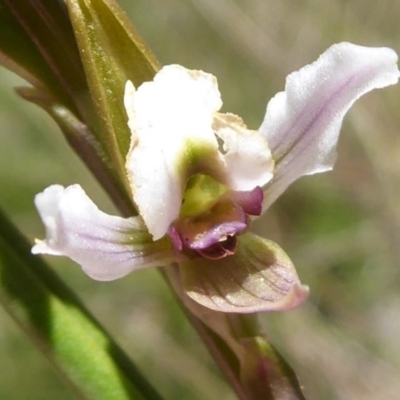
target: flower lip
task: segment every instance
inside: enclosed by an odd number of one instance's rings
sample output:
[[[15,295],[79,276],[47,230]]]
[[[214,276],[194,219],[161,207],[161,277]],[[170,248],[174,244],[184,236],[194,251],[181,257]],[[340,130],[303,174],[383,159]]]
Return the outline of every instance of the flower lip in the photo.
[[[263,193],[261,187],[257,187],[250,191],[237,192],[231,191],[218,196],[219,198],[211,208],[203,210],[199,215],[189,216],[182,216],[175,221],[168,230],[168,235],[176,252],[180,252],[185,248],[196,252],[208,258],[215,259],[234,254],[236,247],[236,236],[243,233],[248,229],[250,222],[249,214],[256,215],[261,212],[263,197]]]
[[[288,310],[299,305],[307,298],[309,288],[301,284],[294,267],[290,259],[277,244],[250,233],[233,238],[235,254],[229,257],[224,257],[217,259],[205,256],[185,261],[179,265],[183,287],[188,296],[200,304],[210,309],[225,312],[248,313],[260,311],[277,311]]]
[[[233,242],[229,238],[241,233],[247,230],[250,220],[248,216],[244,211],[242,207],[228,198],[224,196],[219,202],[210,209],[195,217],[186,217],[178,218],[170,227],[168,231],[168,235],[176,252],[180,252],[186,249],[195,251],[201,253],[207,254],[207,248],[212,253],[217,253],[221,252],[225,242],[229,243]],[[228,245],[229,248],[233,250],[234,246]],[[220,246],[216,245],[221,242]],[[210,250],[213,246],[214,250]],[[221,251],[217,250],[219,247]]]
[[[226,239],[213,244],[204,249],[198,249],[197,252],[202,256],[208,259],[217,260],[234,254],[236,250],[237,246],[237,236],[227,236]]]
[[[244,232],[247,228],[247,221],[234,221],[230,222],[222,223],[213,227],[202,234],[197,235],[194,239],[188,246],[190,249],[199,251],[201,250],[205,250],[211,247],[216,244],[226,242],[228,238],[233,237],[237,234]]]

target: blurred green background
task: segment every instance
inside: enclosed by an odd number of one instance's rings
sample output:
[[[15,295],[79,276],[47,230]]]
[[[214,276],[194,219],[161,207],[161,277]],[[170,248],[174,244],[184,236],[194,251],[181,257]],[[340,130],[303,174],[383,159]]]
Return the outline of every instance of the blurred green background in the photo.
[[[256,225],[257,231],[278,242],[292,258],[303,282],[312,287],[309,301],[298,309],[284,313],[263,315],[261,319],[270,338],[297,371],[309,399],[365,399],[398,399],[400,391],[400,111],[400,86],[370,94],[357,103],[346,117],[338,149],[339,156],[334,172],[302,179],[294,184]],[[400,52],[400,3],[392,0],[322,0],[318,1],[274,0],[164,0],[160,1],[126,0],[120,3],[162,64],[178,63],[190,68],[202,69],[217,75],[225,110],[241,115],[249,126],[256,129],[262,121],[267,101],[282,88],[287,74],[316,59],[318,55],[333,43],[347,41],[370,46],[389,46]],[[168,400],[226,400],[235,398],[212,363],[203,346],[185,319],[156,271],[139,271],[117,282],[103,283],[90,281],[74,263],[63,259],[47,258],[51,264],[85,302],[88,307],[139,365]],[[24,83],[6,70],[0,69],[0,204],[30,239],[43,236],[44,232],[33,205],[33,196],[52,183],[68,184],[79,183],[104,211],[113,211],[111,204],[65,142],[51,119],[40,110],[18,98],[11,88]],[[24,400],[73,399],[74,395],[5,312],[0,309],[0,399]]]

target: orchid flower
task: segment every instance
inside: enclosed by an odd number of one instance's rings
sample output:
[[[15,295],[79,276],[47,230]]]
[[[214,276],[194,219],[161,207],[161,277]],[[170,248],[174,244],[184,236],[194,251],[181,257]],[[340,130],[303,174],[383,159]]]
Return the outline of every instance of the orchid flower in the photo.
[[[179,267],[181,283],[187,295],[200,304],[213,310],[242,313],[290,309],[305,301],[309,288],[301,284],[291,261],[278,245],[250,232],[252,220],[263,214],[268,208],[291,183],[302,176],[327,171],[333,167],[340,127],[345,113],[358,98],[373,89],[395,84],[399,77],[396,53],[389,48],[367,48],[343,42],[331,47],[315,62],[287,76],[285,91],[279,93],[268,103],[264,120],[258,130],[250,130],[237,115],[219,113],[222,104],[216,78],[204,72],[189,70],[177,65],[166,66],[159,71],[152,82],[146,82],[137,88],[127,81],[124,100],[131,134],[131,146],[126,158],[126,171],[138,216],[127,218],[107,215],[98,209],[78,184],[65,188],[55,184],[36,196],[35,203],[46,228],[46,239],[36,243],[31,252],[67,256],[81,265],[84,272],[95,280],[114,280],[141,268],[156,267],[176,263]]]

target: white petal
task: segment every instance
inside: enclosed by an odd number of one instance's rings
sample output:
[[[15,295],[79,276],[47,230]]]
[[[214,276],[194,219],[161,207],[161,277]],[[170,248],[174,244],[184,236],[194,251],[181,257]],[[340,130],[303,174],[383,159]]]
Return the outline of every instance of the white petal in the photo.
[[[224,159],[228,176],[228,185],[232,190],[241,191],[247,191],[252,190],[257,186],[262,187],[272,179],[274,164],[266,139],[257,131],[253,131],[248,129],[240,118],[232,114],[216,114],[214,121],[214,126],[215,132],[223,141]]]
[[[343,117],[352,104],[362,95],[376,88],[380,88],[397,83],[399,77],[396,52],[387,48],[369,48],[346,43],[342,43],[333,46],[320,56],[317,61],[288,76],[286,82],[285,92],[278,93],[268,104],[265,118],[260,128],[261,133],[266,137],[276,164],[275,176],[265,191],[265,207],[269,205],[295,180],[301,176],[325,171],[331,169],[334,163],[336,154],[335,149]]]
[[[215,176],[218,170],[223,170],[223,161],[218,151],[218,143],[212,128],[213,115],[222,105],[216,80],[212,75],[199,71],[191,71],[176,65],[163,68],[156,76],[153,82],[146,82],[135,91],[131,82],[126,85],[125,105],[129,118],[129,124],[132,134],[132,142],[126,165],[132,188],[134,199],[149,231],[156,240],[165,235],[170,224],[178,217],[186,181],[191,174],[201,171]]]
[[[113,280],[121,277],[134,270],[149,267],[160,266],[174,260],[167,240],[153,242],[143,223],[139,217],[126,219],[116,216],[111,216],[101,212],[78,184],[65,188],[59,185],[53,185],[35,197],[35,204],[46,228],[46,240],[38,242],[32,249],[32,253],[36,254],[40,253],[67,256],[81,265],[84,271],[92,278],[98,280]]]

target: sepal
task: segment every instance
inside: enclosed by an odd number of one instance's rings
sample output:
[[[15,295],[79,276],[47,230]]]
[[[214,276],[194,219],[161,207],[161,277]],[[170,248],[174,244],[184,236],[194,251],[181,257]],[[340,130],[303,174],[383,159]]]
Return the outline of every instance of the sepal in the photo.
[[[332,46],[321,55],[318,60],[289,75],[286,81],[285,91],[277,94],[268,104],[266,114],[260,130],[267,140],[275,162],[274,177],[265,189],[264,210],[294,181],[302,176],[330,170],[336,158],[336,147],[343,118],[349,109],[357,99],[371,90],[395,84],[399,78],[399,71],[397,67],[397,54],[389,48],[370,48],[347,43],[341,43]]]
[[[79,185],[73,185],[66,188],[59,185],[53,185],[35,197],[35,204],[46,228],[46,240],[37,242],[31,251],[35,254],[47,254],[67,256],[76,262],[80,264],[85,273],[94,279],[104,281],[118,279],[134,270],[165,265],[175,261],[168,239],[153,242],[140,217],[124,218],[108,215],[100,211],[88,197]]]

